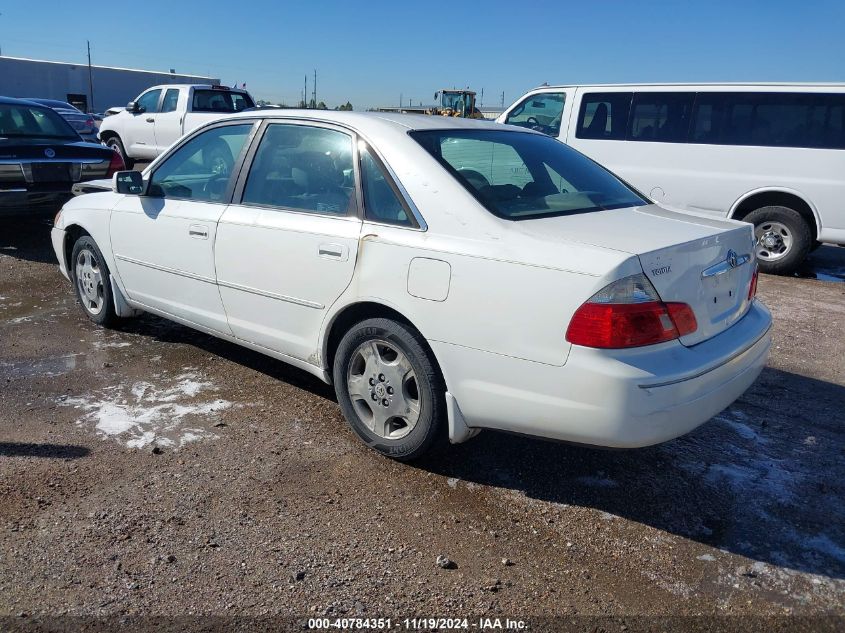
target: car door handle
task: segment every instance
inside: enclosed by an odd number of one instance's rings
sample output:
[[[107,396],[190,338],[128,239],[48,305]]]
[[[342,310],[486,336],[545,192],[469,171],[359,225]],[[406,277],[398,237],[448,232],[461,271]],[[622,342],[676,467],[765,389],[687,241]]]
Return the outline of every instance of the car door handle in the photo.
[[[152,123],[156,120],[155,119],[151,117],[145,119],[147,123]]]
[[[318,253],[320,257],[328,259],[333,259],[341,261],[346,261],[348,258],[348,247],[342,244],[330,243],[319,244]]]
[[[206,226],[193,224],[189,226],[189,236],[196,239],[208,239],[208,229]]]

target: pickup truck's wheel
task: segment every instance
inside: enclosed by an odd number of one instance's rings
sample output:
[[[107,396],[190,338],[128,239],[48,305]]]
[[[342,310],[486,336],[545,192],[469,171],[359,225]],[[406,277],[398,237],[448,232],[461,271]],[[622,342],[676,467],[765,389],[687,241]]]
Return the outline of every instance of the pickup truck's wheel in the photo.
[[[131,170],[134,166],[135,160],[127,156],[126,152],[121,140],[118,136],[109,136],[105,142],[106,146],[118,153],[121,157],[127,170]]]
[[[113,326],[119,320],[116,314],[110,283],[110,275],[108,267],[99,249],[93,239],[89,236],[81,236],[74,245],[70,263],[70,273],[76,293],[86,315],[91,320],[99,325],[106,327]]]
[[[766,206],[753,211],[742,219],[754,225],[757,259],[761,272],[782,275],[793,273],[809,254],[814,240],[811,228],[800,214],[793,209],[781,206]]]
[[[390,319],[376,318],[363,321],[355,325],[345,334],[338,347],[333,366],[333,377],[338,401],[348,423],[365,443],[382,454],[401,461],[409,461],[421,456],[439,439],[445,439],[446,412],[444,383],[421,335],[409,326]]]

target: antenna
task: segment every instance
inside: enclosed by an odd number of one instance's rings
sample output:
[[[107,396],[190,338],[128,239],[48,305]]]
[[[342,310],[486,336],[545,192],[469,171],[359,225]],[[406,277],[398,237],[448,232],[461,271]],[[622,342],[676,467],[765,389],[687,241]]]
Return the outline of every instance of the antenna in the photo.
[[[88,63],[88,69],[89,89],[90,97],[89,112],[94,112],[94,95],[93,86],[92,69],[91,60],[90,41],[87,41]]]

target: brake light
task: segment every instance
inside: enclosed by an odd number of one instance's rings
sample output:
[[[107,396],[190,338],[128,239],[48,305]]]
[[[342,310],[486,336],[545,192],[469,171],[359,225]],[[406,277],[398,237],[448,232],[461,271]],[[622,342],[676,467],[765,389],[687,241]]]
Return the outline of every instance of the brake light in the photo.
[[[125,164],[120,154],[113,150],[111,159],[106,176],[108,178],[110,178],[117,172],[125,170]]]
[[[748,295],[748,300],[752,302],[756,296],[758,282],[759,270],[757,265],[755,261],[755,266],[750,283]]]
[[[697,323],[692,308],[688,304],[661,301],[655,289],[645,275],[639,273],[614,282],[600,291],[576,310],[567,330],[566,339],[571,343],[588,347],[611,349],[645,346],[673,340],[696,331]]]

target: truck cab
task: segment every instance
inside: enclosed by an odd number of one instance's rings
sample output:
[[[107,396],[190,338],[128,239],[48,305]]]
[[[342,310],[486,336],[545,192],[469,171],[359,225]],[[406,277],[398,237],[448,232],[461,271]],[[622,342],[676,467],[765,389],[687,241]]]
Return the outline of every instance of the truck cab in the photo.
[[[254,106],[254,101],[247,91],[216,85],[158,85],[148,89],[131,102],[119,113],[105,119],[101,124],[99,137],[102,142],[119,153],[129,168],[137,160],[151,160],[155,158],[182,136],[200,125],[214,120],[226,114],[235,113]]]

